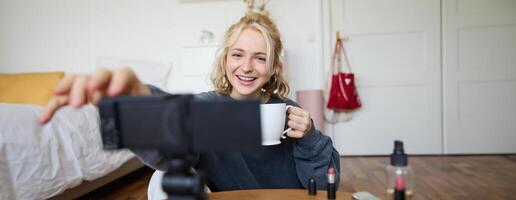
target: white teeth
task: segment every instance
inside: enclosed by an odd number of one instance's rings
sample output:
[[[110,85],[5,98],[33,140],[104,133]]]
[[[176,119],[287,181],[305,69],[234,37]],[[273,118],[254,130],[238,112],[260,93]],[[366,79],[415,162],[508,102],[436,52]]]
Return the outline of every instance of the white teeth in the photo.
[[[255,77],[250,77],[240,76],[236,76],[241,80],[248,81],[252,81],[256,79]]]

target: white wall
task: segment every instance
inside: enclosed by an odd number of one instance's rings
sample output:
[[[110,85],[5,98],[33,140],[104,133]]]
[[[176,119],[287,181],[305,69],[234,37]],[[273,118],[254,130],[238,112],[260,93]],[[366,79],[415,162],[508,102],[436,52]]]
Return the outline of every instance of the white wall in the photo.
[[[68,72],[81,73],[93,71],[96,58],[103,56],[130,59],[169,62],[173,65],[181,62],[180,50],[182,46],[198,43],[201,30],[209,30],[215,33],[216,41],[220,41],[223,32],[245,12],[244,2],[235,0],[217,1],[196,1],[196,3],[186,3],[176,0],[9,0],[0,0],[0,73],[15,72],[63,70]],[[321,89],[322,69],[318,61],[320,40],[316,35],[320,28],[317,19],[319,0],[282,0],[270,2],[268,7],[282,34],[289,68],[288,73],[293,91],[297,89]]]

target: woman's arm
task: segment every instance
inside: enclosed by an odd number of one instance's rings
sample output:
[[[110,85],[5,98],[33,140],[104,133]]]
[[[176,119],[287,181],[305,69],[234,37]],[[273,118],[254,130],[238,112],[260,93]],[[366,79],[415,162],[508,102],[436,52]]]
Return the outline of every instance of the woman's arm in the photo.
[[[302,139],[298,140],[294,146],[294,157],[296,164],[297,173],[301,183],[306,189],[308,186],[308,182],[310,178],[314,178],[319,189],[327,187],[327,172],[329,167],[335,168],[335,176],[337,185],[339,184],[340,164],[339,154],[333,147],[331,139],[327,136],[320,133],[319,131],[312,127],[309,133]]]
[[[295,160],[298,177],[304,188],[307,188],[309,179],[314,178],[319,189],[325,188],[327,184],[327,172],[329,167],[333,167],[335,171],[336,184],[338,185],[340,180],[339,178],[340,170],[340,159],[339,154],[333,147],[332,140],[328,136],[324,135],[319,131],[315,129],[313,125],[303,138],[297,139],[293,151],[293,155]],[[295,102],[291,101],[286,103],[290,105],[298,106]]]

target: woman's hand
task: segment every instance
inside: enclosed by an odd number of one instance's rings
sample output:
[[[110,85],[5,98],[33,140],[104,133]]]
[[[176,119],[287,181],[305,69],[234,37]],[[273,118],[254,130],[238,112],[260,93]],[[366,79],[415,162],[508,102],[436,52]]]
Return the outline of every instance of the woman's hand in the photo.
[[[303,138],[308,132],[311,128],[312,124],[311,118],[309,112],[301,108],[297,107],[292,107],[288,109],[288,119],[289,119],[287,124],[291,129],[291,130],[287,132],[287,136],[291,137],[292,138]]]
[[[130,68],[127,67],[112,71],[104,69],[100,69],[91,74],[83,75],[79,75],[75,74],[67,75],[60,81],[54,90],[54,98],[49,101],[45,107],[43,112],[38,121],[42,124],[47,123],[58,109],[66,105],[69,105],[78,108],[90,102],[96,105],[100,100],[104,96],[135,95],[150,95],[151,93],[147,87],[141,83],[134,72]]]

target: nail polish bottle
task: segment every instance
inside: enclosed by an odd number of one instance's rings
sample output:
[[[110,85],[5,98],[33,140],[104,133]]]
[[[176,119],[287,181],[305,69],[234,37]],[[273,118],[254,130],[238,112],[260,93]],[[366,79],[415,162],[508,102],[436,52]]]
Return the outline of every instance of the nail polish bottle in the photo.
[[[310,196],[312,196],[316,195],[317,191],[316,183],[314,178],[310,178],[309,181],[308,188],[308,192]]]

